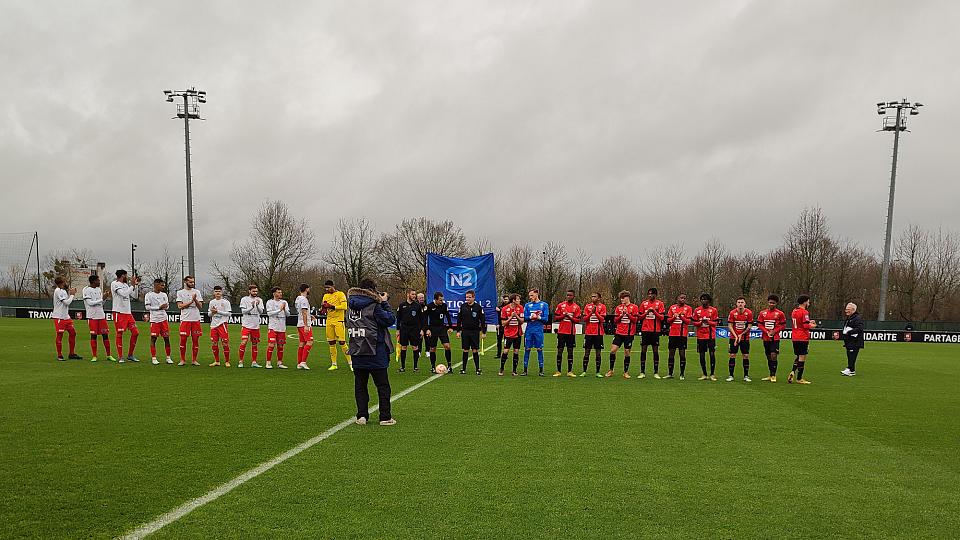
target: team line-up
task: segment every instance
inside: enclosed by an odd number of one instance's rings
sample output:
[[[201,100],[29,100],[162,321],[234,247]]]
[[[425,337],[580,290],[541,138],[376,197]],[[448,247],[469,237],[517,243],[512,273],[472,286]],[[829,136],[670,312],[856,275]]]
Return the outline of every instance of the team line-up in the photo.
[[[679,356],[679,379],[685,379],[688,328],[694,326],[701,371],[700,380],[716,381],[716,330],[721,317],[709,294],[700,295],[700,307],[689,306],[686,294],[679,294],[676,303],[667,308],[652,287],[643,301],[635,305],[628,290],[618,293],[619,303],[612,311],[615,326],[607,372],[601,372],[604,326],[607,308],[596,291],[584,306],[577,305],[572,289],[553,311],[534,288],[528,291],[528,302],[522,305],[519,294],[505,295],[498,309],[497,357],[501,360],[498,374],[503,377],[508,356],[512,354],[512,376],[527,376],[531,349],[536,351],[540,376],[544,376],[544,326],[555,323],[557,338],[556,377],[563,376],[563,357],[566,349],[566,377],[587,377],[591,350],[595,356],[595,377],[614,377],[618,350],[623,349],[623,378],[629,379],[633,338],[641,336],[639,380],[646,377],[647,348],[652,348],[653,378],[674,378],[676,360]],[[488,329],[485,315],[472,290],[466,293],[455,323],[440,292],[427,304],[423,294],[410,289],[397,314],[399,372],[405,372],[407,351],[412,348],[414,371],[419,371],[418,362],[424,339],[433,372],[446,372],[451,362],[450,333],[454,331],[461,342],[463,375],[472,354],[476,373],[480,376],[480,344]],[[139,280],[120,269],[110,286],[118,357],[112,356],[100,277],[91,275],[82,295],[89,327],[92,361],[97,361],[97,336],[101,337],[108,361],[139,362],[134,353],[139,334],[129,300],[136,297]],[[776,383],[781,332],[787,327],[787,318],[774,294],[755,318],[742,295],[728,315],[729,345],[728,382],[734,381],[737,354],[742,358],[743,382],[749,382],[750,327],[760,328],[769,374],[761,380]],[[242,368],[248,344],[251,349],[252,367],[258,368],[261,315],[268,316],[268,340],[265,368],[272,369],[274,351],[277,357],[276,368],[287,369],[283,362],[287,320],[292,312],[279,287],[271,288],[271,298],[264,302],[256,285],[248,286],[248,295],[241,299],[241,339],[237,367]],[[192,276],[185,277],[175,299],[180,312],[179,335],[180,366],[187,365],[186,353],[188,337],[192,345],[191,365],[198,366],[203,300]],[[347,309],[346,295],[327,279],[319,314],[326,317],[326,336],[331,358],[330,370],[338,369],[338,348],[353,368],[346,346],[345,313]],[[167,364],[173,364],[168,319],[169,300],[164,280],[157,278],[143,300],[148,314],[152,363],[158,365],[156,340],[164,340]],[[787,383],[811,384],[804,376],[811,329],[817,327],[809,312],[810,296],[800,295],[791,316],[794,363],[788,375]],[[231,367],[228,325],[232,309],[220,286],[215,286],[207,307],[214,366]],[[62,337],[68,334],[69,359],[82,359],[76,352],[76,332],[68,311],[77,291],[65,288],[65,280],[58,276],[53,297],[57,358],[63,362]],[[309,302],[310,286],[302,283],[294,303],[298,334],[297,369],[309,370],[308,360],[313,343],[313,311]],[[848,303],[843,337],[849,363],[842,375],[853,377],[858,353],[863,347],[863,322],[854,303]],[[577,325],[582,325],[585,342],[580,375],[573,370]],[[659,339],[663,333],[668,335],[667,375],[660,377]],[[444,351],[446,365],[436,364],[438,342]],[[123,355],[123,334],[129,332],[128,355]],[[519,353],[523,348],[523,371],[518,373]]]

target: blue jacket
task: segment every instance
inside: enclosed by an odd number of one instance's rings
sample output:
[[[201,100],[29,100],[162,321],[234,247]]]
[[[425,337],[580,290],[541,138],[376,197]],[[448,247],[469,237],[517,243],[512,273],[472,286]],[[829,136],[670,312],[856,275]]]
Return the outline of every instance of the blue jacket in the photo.
[[[377,352],[376,356],[356,355],[352,357],[353,367],[367,369],[382,369],[388,367],[391,358],[392,344],[388,329],[395,323],[396,318],[388,303],[384,301],[380,301],[378,296],[375,292],[359,288],[351,288],[348,292],[348,309],[353,310],[360,310],[368,306],[372,303],[377,303],[374,314],[379,327],[377,343]]]

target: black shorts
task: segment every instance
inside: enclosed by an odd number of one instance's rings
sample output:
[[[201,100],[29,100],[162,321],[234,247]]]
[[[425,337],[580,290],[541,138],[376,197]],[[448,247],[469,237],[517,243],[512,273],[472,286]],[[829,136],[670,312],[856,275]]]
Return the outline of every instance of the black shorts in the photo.
[[[661,334],[658,332],[641,332],[641,346],[659,346],[659,338]]]
[[[522,335],[519,335],[515,337],[504,337],[505,343],[503,347],[504,351],[509,349],[518,350],[523,349],[523,339]]]
[[[622,347],[626,349],[631,349],[633,344],[634,336],[632,335],[625,335],[615,334],[612,343],[615,346]]]
[[[679,349],[683,350],[687,349],[688,341],[687,336],[668,336],[668,349]]]
[[[737,345],[733,339],[729,340],[729,354],[735,354],[739,352],[745,355],[748,355],[750,351],[750,343],[749,339],[742,339]]]
[[[420,331],[418,328],[408,328],[400,327],[398,334],[398,341],[401,346],[413,345],[418,346],[421,340]]]
[[[450,340],[448,335],[447,328],[444,327],[430,328],[431,336],[426,336],[426,348],[431,349],[436,348],[438,340],[443,344],[449,344]]]
[[[474,350],[480,350],[480,330],[461,330],[461,348],[463,351]]]
[[[716,341],[714,337],[709,339],[697,339],[697,348],[698,352],[703,353],[716,350]]]
[[[809,341],[792,341],[793,349],[795,355],[799,356],[808,354],[809,346]]]
[[[779,347],[780,343],[779,340],[772,340],[768,341],[763,341],[764,348],[765,354],[769,355],[775,353],[779,354]]]
[[[566,347],[572,349],[576,347],[576,343],[575,334],[561,334],[557,333],[557,345],[559,349]]]
[[[603,350],[603,335],[586,335],[584,339],[584,345],[585,349]]]

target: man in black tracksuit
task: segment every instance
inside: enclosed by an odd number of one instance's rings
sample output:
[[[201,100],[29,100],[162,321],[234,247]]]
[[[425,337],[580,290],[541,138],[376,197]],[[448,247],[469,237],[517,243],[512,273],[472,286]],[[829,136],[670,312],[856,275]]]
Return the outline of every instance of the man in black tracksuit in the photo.
[[[444,350],[447,368],[450,369],[451,353],[448,333],[450,326],[450,314],[441,292],[435,292],[434,301],[426,306],[425,315],[425,326],[426,348],[430,353],[431,373],[435,373],[436,361],[436,346],[439,339]]]
[[[486,333],[486,323],[483,309],[475,300],[475,294],[474,290],[468,290],[465,294],[466,301],[461,305],[457,322],[457,335],[461,338],[462,358],[461,374],[465,374],[468,356],[468,352],[472,352],[477,375],[481,374],[479,362],[480,337]]]
[[[845,308],[846,319],[844,325],[842,336],[847,355],[848,367],[840,373],[845,376],[856,376],[856,363],[858,354],[864,347],[864,323],[862,318],[858,311],[857,305],[853,303],[848,303]]]
[[[400,360],[401,366],[398,372],[405,372],[406,355],[408,347],[412,347],[414,372],[418,371],[419,349],[423,328],[423,306],[416,299],[416,291],[408,288],[406,300],[399,305],[397,313],[398,340],[400,345]]]

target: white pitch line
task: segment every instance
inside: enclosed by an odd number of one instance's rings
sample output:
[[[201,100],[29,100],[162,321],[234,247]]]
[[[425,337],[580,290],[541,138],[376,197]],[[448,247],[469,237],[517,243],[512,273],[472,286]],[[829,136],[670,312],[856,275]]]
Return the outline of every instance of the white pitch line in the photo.
[[[339,423],[316,436],[253,468],[199,497],[190,500],[170,511],[120,537],[124,540],[139,540],[178,520],[196,509],[217,499],[238,487],[321,442],[343,429],[355,423],[356,417],[351,417]],[[427,379],[407,388],[392,396],[391,403],[396,401],[442,376],[436,373]],[[368,412],[373,413],[379,411],[379,403],[371,408]],[[450,369],[451,373],[461,363],[457,363]]]

